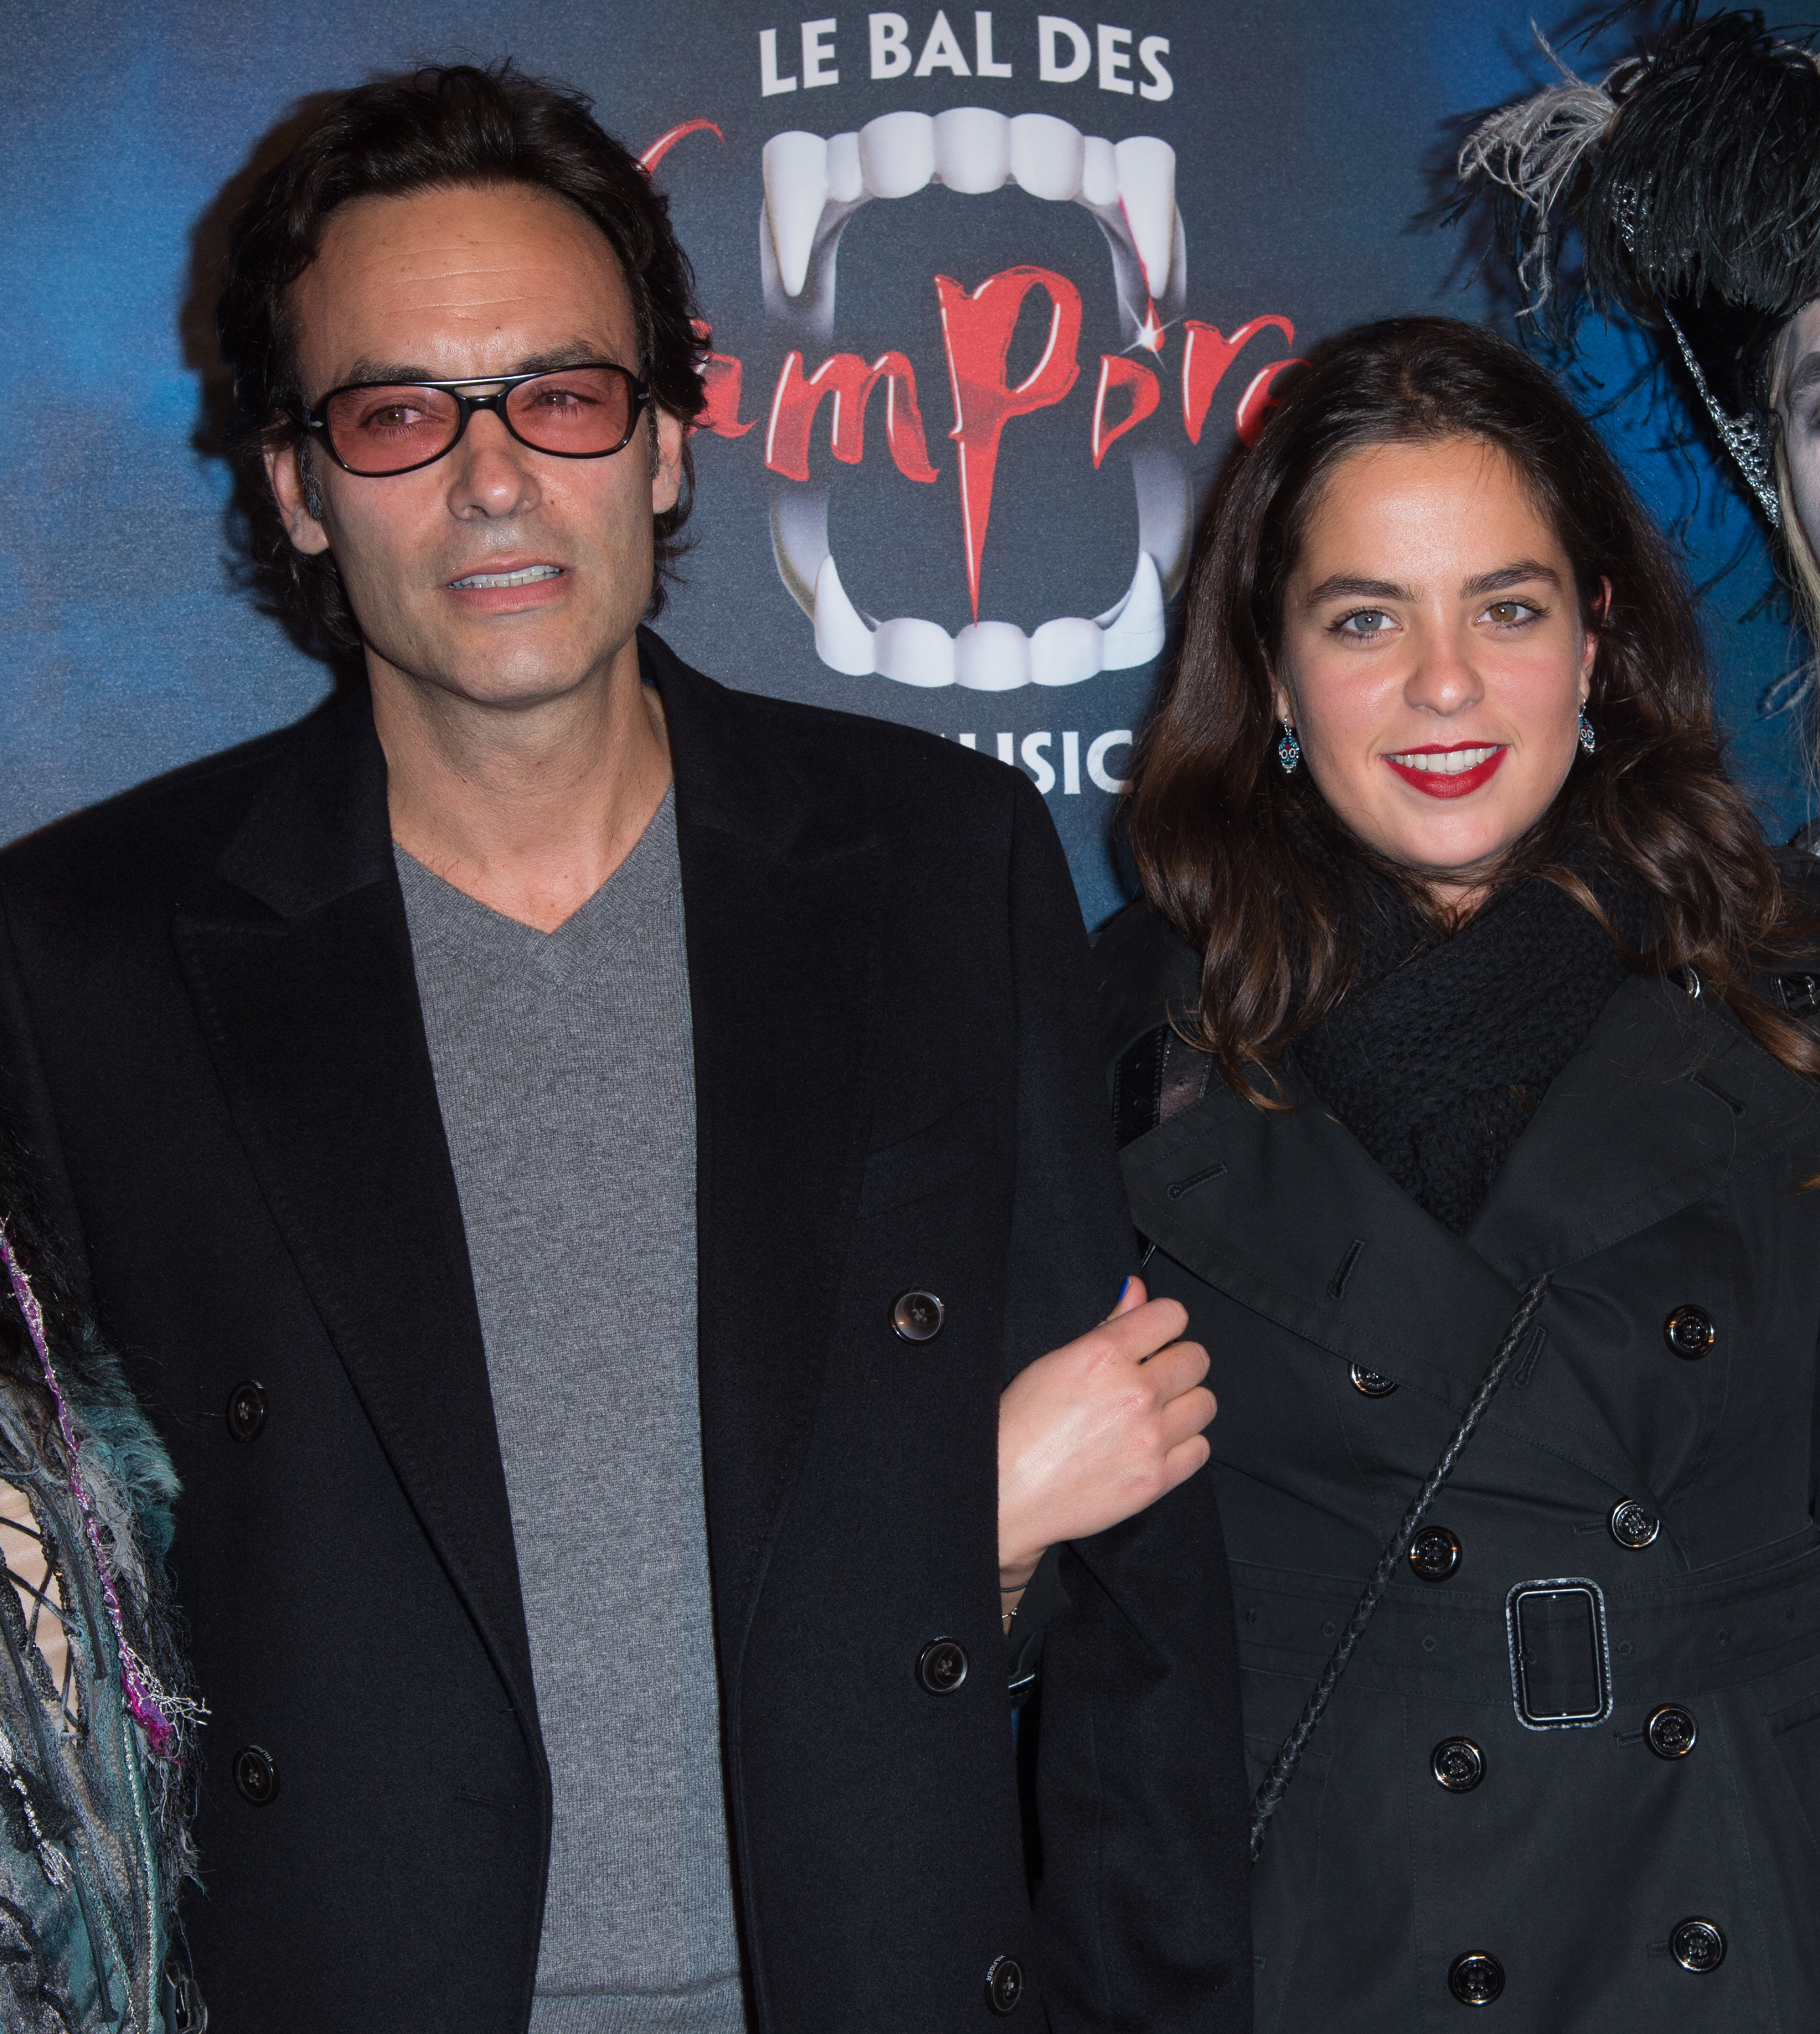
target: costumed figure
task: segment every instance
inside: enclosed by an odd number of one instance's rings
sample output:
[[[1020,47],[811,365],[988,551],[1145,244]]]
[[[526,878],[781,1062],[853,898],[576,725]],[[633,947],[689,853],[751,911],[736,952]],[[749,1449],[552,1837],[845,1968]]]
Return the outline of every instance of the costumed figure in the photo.
[[[193,1868],[186,1811],[200,1705],[185,1692],[163,1567],[178,1485],[163,1447],[134,1400],[114,1357],[79,1315],[51,1252],[26,1215],[13,1166],[0,1167],[0,2022],[13,2034],[198,2034],[208,2019],[176,1929],[177,1895]]]
[[[1681,0],[1654,48],[1620,63],[1596,84],[1562,69],[1561,81],[1492,114],[1466,141],[1458,166],[1469,197],[1486,199],[1534,313],[1564,328],[1579,306],[1621,309],[1653,332],[1672,373],[1684,374],[1715,430],[1736,483],[1773,531],[1809,639],[1820,643],[1820,65],[1806,42],[1769,28],[1758,10],[1698,14],[1693,0]],[[1578,227],[1582,266],[1570,276],[1562,265],[1572,227]],[[1787,705],[1812,686],[1812,666],[1780,699]]]
[[[1743,794],[1725,775],[1695,600],[1670,551],[1588,422],[1534,360],[1477,325],[1415,317],[1344,332],[1317,348],[1215,491],[1187,592],[1182,650],[1135,759],[1129,827],[1145,895],[1100,936],[1103,1039],[1131,1207],[1152,1293],[1180,1300],[1212,1360],[1211,1482],[1231,1559],[1250,1781],[1259,2034],[1404,2034],[1486,2005],[1512,2034],[1682,2034],[1820,2027],[1820,1465],[1814,1388],[1820,1315],[1820,1071],[1810,857],[1766,846]]]

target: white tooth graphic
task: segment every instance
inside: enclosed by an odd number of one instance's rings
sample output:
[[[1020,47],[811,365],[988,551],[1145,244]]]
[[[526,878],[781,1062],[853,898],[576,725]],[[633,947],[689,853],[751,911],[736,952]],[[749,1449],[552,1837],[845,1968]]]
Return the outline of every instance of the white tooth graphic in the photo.
[[[998,190],[1009,180],[1011,171],[1011,123],[1004,115],[987,109],[964,107],[948,110],[935,116],[933,125],[934,173],[946,187],[961,193],[979,194]]]
[[[1011,175],[1028,194],[1050,201],[1073,201],[1080,192],[1084,151],[1084,139],[1079,131],[1065,120],[1045,114],[1025,114],[1013,117],[1009,122]]]
[[[825,664],[846,676],[870,676],[876,668],[873,632],[854,608],[841,584],[834,559],[830,556],[824,559],[815,584],[814,603],[815,640],[818,655]]]
[[[927,688],[944,687],[955,682],[954,642],[938,623],[915,617],[903,617],[880,623],[874,639],[877,669],[881,674],[901,682]]]
[[[766,207],[780,280],[787,295],[793,298],[803,295],[813,246],[829,195],[828,163],[829,144],[823,137],[793,130],[774,136],[765,144],[762,160]]]
[[[859,151],[866,192],[871,197],[892,199],[909,196],[923,189],[935,175],[934,122],[929,114],[908,110],[884,114],[867,123],[859,133]]]
[[[854,204],[863,200],[865,192],[858,133],[849,132],[835,135],[828,141],[826,164],[827,193],[829,201],[838,204]]]
[[[879,116],[855,134],[780,133],[766,145],[760,253],[766,305],[774,339],[793,347],[832,339],[839,242],[849,218],[871,199],[910,197],[935,181],[967,195],[991,192],[1009,181],[1045,201],[1076,201],[1092,213],[1108,241],[1125,345],[1139,343],[1151,304],[1167,324],[1186,310],[1186,239],[1174,201],[1174,152],[1156,137],[1133,137],[1116,145],[1046,113],[1006,117],[979,107],[956,107],[934,116],[907,110]],[[1159,654],[1166,632],[1165,603],[1185,576],[1193,519],[1189,477],[1182,456],[1154,444],[1133,447],[1129,456],[1139,517],[1137,565],[1124,596],[1099,617],[1058,617],[1028,636],[1009,621],[978,621],[951,637],[938,624],[909,616],[877,622],[853,605],[829,550],[826,487],[779,482],[773,488],[771,531],[780,576],[814,623],[817,653],[829,666],[852,677],[877,674],[901,684],[994,691],[1077,684],[1103,671],[1140,666]]]
[[[983,692],[1017,689],[1030,682],[1032,673],[1030,641],[1014,623],[989,620],[964,627],[954,639],[954,681],[960,685]]]
[[[1172,597],[1185,576],[1193,529],[1193,505],[1188,470],[1179,456],[1162,447],[1150,445],[1134,449],[1130,456],[1139,518],[1139,548],[1159,563],[1166,597]]]
[[[1163,298],[1171,278],[1173,229],[1175,219],[1175,153],[1170,144],[1154,137],[1134,137],[1119,142],[1114,151],[1119,194],[1152,298]]]
[[[1147,662],[1160,653],[1166,634],[1165,605],[1157,569],[1148,554],[1140,551],[1133,577],[1123,599],[1096,621],[1104,632],[1104,668],[1122,669]]]
[[[1103,137],[1091,137],[1084,138],[1082,180],[1079,195],[1081,201],[1092,207],[1110,207],[1117,205],[1119,196],[1117,162],[1113,144]]]
[[[1035,684],[1052,686],[1069,685],[1097,675],[1104,667],[1105,636],[1097,622],[1079,617],[1059,617],[1042,624],[1033,634],[1030,645],[1031,677]]]

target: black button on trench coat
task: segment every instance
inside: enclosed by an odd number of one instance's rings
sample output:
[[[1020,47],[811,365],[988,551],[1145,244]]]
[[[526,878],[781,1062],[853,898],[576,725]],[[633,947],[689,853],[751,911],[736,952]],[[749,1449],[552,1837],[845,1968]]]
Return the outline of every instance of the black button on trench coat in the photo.
[[[1457,1562],[1402,1563],[1271,1825],[1253,1885],[1259,2034],[1400,2034],[1458,2025],[1475,1992],[1496,1989],[1485,2023],[1514,2034],[1820,2029],[1820,1535],[1814,1525],[1820,1241],[1820,1102],[1707,997],[1631,978],[1542,1101],[1466,1237],[1453,1236],[1402,1192],[1318,1101],[1272,1115],[1234,1098],[1217,1076],[1186,1106],[1178,1068],[1142,1044],[1193,996],[1193,959],[1141,906],[1118,919],[1098,942],[1108,1063],[1152,1084],[1148,1128],[1135,1135],[1128,1090],[1124,1169],[1152,1291],[1181,1298],[1213,1362],[1212,1468],[1232,1567],[1253,1787],[1289,1733],[1376,1561],[1473,1396],[1531,1281],[1550,1279],[1534,1330],[1429,1517],[1458,1540]],[[1710,1347],[1691,1357],[1670,1345],[1669,1317],[1690,1307],[1710,1317]]]

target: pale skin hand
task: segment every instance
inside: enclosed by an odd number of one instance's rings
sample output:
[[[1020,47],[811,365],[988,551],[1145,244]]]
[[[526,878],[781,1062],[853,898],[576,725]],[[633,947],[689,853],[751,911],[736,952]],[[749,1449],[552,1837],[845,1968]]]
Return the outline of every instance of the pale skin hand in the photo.
[[[1189,1316],[1172,1299],[1148,1300],[1142,1281],[1129,1279],[1111,1316],[1088,1333],[1032,1363],[1002,1394],[999,1424],[999,1546],[1002,1610],[1009,1617],[1048,1546],[1100,1533],[1145,1509],[1202,1468],[1211,1452],[1203,1432],[1215,1415],[1216,1400],[1203,1383],[1210,1364],[1202,1346],[1179,1340]]]

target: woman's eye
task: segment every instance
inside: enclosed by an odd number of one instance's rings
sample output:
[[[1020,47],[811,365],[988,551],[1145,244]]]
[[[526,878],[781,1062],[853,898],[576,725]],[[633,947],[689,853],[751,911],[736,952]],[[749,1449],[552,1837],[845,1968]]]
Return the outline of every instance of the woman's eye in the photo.
[[[1504,600],[1493,603],[1485,612],[1485,617],[1496,625],[1504,626],[1518,625],[1535,617],[1538,610],[1526,602],[1515,600]]]
[[[1346,616],[1338,625],[1339,632],[1367,637],[1383,633],[1393,626],[1392,618],[1382,610],[1358,610]]]

